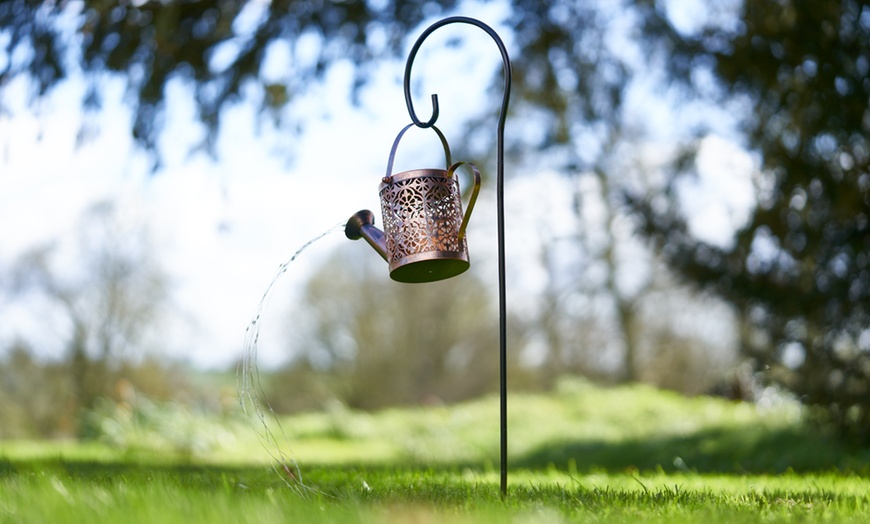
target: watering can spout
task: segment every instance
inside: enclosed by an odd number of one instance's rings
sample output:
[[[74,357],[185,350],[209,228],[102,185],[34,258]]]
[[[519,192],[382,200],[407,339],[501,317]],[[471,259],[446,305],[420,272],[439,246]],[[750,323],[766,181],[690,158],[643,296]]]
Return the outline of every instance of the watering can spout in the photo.
[[[345,233],[346,237],[352,240],[357,240],[363,237],[371,247],[375,249],[384,260],[388,260],[388,256],[385,243],[384,232],[374,226],[374,214],[368,210],[361,210],[350,217],[345,226]]]

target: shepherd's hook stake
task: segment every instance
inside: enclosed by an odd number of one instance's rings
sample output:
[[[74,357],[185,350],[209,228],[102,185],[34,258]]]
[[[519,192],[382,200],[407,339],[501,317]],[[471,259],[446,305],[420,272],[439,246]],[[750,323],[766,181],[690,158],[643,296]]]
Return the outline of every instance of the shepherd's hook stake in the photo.
[[[504,89],[497,130],[497,219],[498,253],[499,321],[499,330],[500,344],[499,348],[500,406],[500,455],[501,477],[500,482],[501,494],[503,498],[507,495],[507,399],[506,312],[505,251],[504,242],[505,230],[504,205],[504,131],[511,86],[511,71],[510,60],[505,45],[499,36],[490,26],[479,20],[467,17],[458,16],[443,19],[429,26],[419,37],[409,53],[404,74],[404,94],[409,114],[414,124],[422,128],[433,127],[439,115],[438,94],[431,94],[432,114],[428,122],[421,122],[414,109],[410,89],[410,78],[413,61],[424,40],[433,32],[443,26],[455,23],[462,23],[476,26],[484,31],[494,40],[502,56],[504,76]]]

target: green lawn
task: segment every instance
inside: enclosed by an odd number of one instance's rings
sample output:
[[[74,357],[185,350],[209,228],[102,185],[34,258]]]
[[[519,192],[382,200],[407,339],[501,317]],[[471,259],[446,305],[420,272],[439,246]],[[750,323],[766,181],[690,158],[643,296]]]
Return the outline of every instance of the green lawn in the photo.
[[[497,399],[490,398],[456,406],[364,413],[338,409],[284,419],[281,424],[288,438],[281,451],[294,453],[302,474],[303,488],[272,469],[270,456],[279,448],[259,443],[250,424],[236,417],[207,420],[185,411],[168,409],[150,419],[141,414],[114,418],[105,443],[0,442],[0,522],[400,522],[705,522],[870,522],[870,451],[847,447],[826,436],[802,428],[795,406],[784,404],[761,411],[754,406],[706,398],[689,399],[639,386],[603,389],[568,380],[551,395],[513,395],[510,400],[510,490],[506,501],[499,498]]]

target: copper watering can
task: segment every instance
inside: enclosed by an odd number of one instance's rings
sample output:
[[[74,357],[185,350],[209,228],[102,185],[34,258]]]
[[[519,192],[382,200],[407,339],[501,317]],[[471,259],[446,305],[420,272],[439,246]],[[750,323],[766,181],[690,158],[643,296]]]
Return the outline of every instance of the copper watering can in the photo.
[[[446,158],[446,169],[424,168],[392,174],[394,159],[401,137],[415,124],[410,124],[400,131],[393,144],[389,158],[386,173],[379,186],[384,232],[374,226],[374,214],[368,210],[362,210],[353,215],[345,225],[345,235],[352,240],[363,238],[389,263],[390,277],[395,281],[409,283],[431,282],[449,278],[465,272],[470,267],[466,231],[468,221],[480,189],[480,173],[474,165],[466,162],[452,163],[448,144],[442,133],[434,125],[430,126],[437,134],[443,146]],[[460,187],[456,170],[463,165],[469,166],[473,176],[471,193],[464,215],[462,209]]]

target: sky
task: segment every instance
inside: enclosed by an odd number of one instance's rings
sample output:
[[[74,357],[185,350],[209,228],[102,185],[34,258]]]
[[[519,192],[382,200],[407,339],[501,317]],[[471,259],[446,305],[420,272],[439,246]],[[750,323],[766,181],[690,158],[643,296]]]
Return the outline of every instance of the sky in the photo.
[[[85,118],[79,108],[84,86],[75,80],[64,82],[34,108],[27,108],[25,80],[19,79],[4,88],[3,100],[12,111],[0,114],[0,272],[12,266],[22,253],[49,242],[71,237],[84,210],[99,201],[112,200],[125,219],[146,225],[161,262],[172,279],[172,320],[165,349],[171,357],[202,367],[226,367],[242,356],[244,332],[277,268],[304,244],[365,207],[379,215],[378,187],[395,134],[408,122],[401,82],[404,61],[381,64],[362,93],[360,105],[351,107],[346,91],[351,72],[349,64],[339,64],[296,105],[307,116],[304,132],[299,135],[258,124],[252,104],[243,102],[223,113],[216,160],[189,150],[202,136],[186,86],[177,81],[167,90],[167,123],[158,143],[164,165],[152,174],[146,155],[130,140],[130,113],[124,103],[123,82],[106,78],[103,110]],[[467,48],[444,45],[452,32],[478,31],[444,27],[429,38],[415,61],[415,73],[424,90],[416,110],[428,115],[428,93],[438,92],[443,113],[438,125],[451,141],[460,131],[464,115],[477,115],[485,92],[472,87],[486,85],[502,64],[497,50],[484,33],[467,35]],[[703,144],[699,161],[699,176],[680,187],[694,234],[726,246],[730,231],[744,219],[752,202],[751,174],[755,160],[725,137],[712,137]],[[317,242],[286,271],[271,297],[272,325],[265,329],[260,357],[266,365],[283,359],[281,315],[294,298],[295,288],[325,255],[347,239],[338,231]],[[0,293],[0,345],[18,336],[34,337],[46,355],[56,354],[63,333],[42,336],[49,320]],[[558,227],[571,205],[557,173],[526,173],[507,184],[508,205],[518,206],[536,190],[540,199],[552,199],[543,218]],[[395,171],[419,167],[420,162],[440,164],[441,148],[424,133],[403,139]],[[505,39],[512,54],[509,31],[495,22],[503,18],[503,4],[474,4],[470,14],[490,23]],[[484,187],[475,217],[484,229],[493,223],[493,188]],[[529,268],[518,278],[535,284],[535,269],[512,250],[513,266]],[[82,146],[75,143],[84,117],[96,132]],[[360,256],[378,256],[366,246],[359,245]],[[276,52],[273,66],[279,77],[281,53]],[[512,233],[522,237],[521,224],[510,224]],[[667,122],[670,114],[649,115]]]

